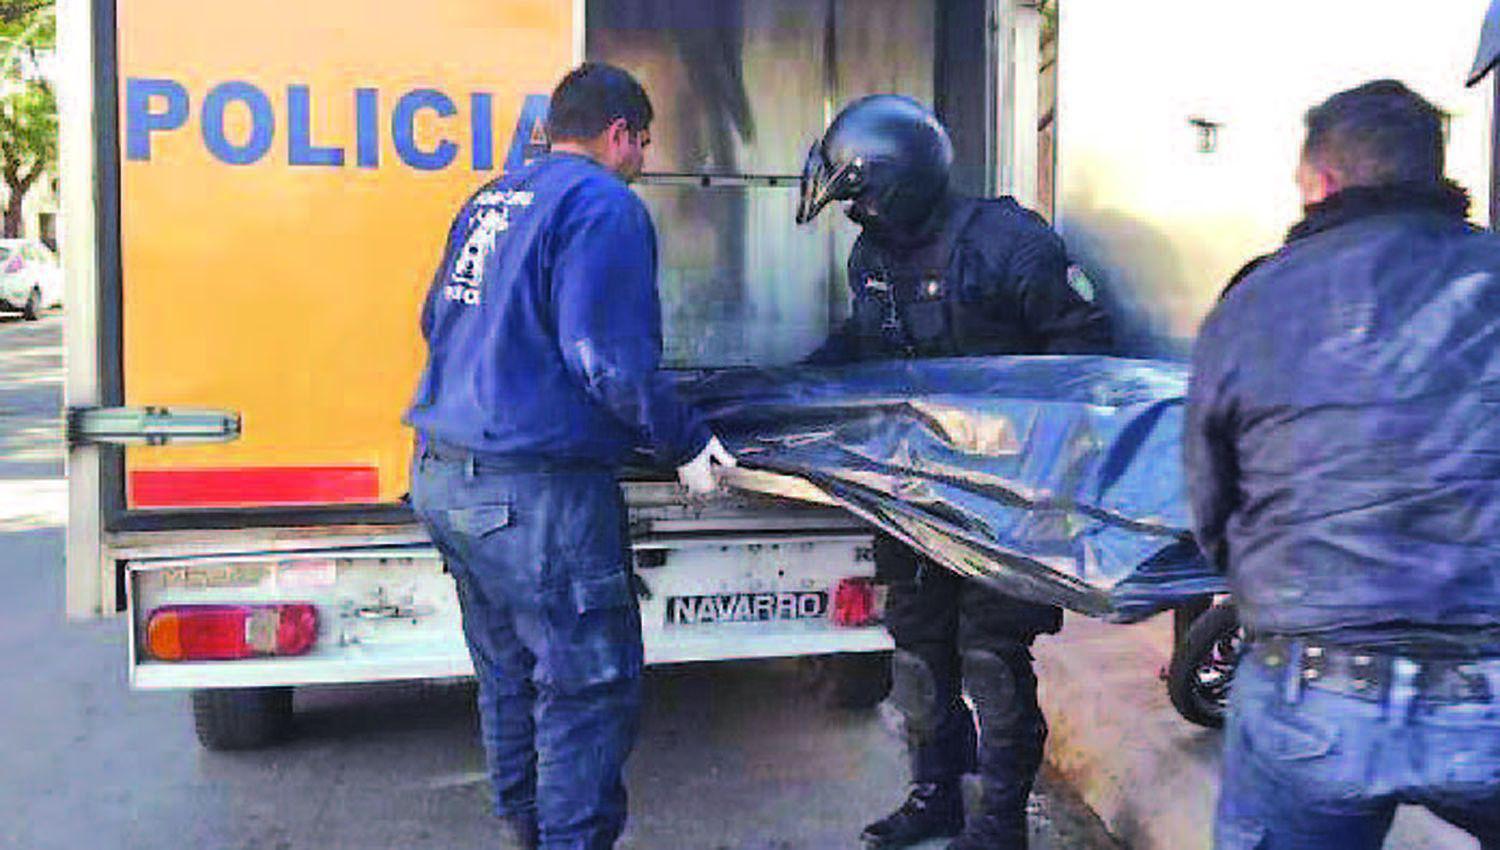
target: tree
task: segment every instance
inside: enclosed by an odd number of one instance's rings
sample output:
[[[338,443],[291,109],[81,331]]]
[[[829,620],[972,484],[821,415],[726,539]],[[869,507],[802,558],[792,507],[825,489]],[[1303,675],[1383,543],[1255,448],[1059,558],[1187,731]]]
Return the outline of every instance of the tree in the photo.
[[[0,23],[10,24],[28,19],[39,12],[52,9],[55,0],[0,0]]]
[[[56,97],[50,81],[43,76],[39,56],[54,50],[56,40],[55,13],[51,2],[15,0],[0,0],[0,98],[0,176],[8,191],[3,217],[3,235],[8,238],[21,236],[24,229],[23,211],[25,198],[39,179],[55,170],[58,154],[58,123]]]
[[[57,163],[58,148],[56,100],[50,86],[31,83],[25,90],[0,99],[0,176],[5,182],[8,192],[3,219],[3,233],[6,238],[20,237],[24,232],[23,207],[25,197],[40,177],[52,171]]]

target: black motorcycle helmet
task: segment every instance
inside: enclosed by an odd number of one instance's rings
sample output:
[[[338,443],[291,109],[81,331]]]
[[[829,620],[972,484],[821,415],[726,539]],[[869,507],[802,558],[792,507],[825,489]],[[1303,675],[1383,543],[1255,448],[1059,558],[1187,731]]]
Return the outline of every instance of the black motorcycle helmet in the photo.
[[[860,226],[896,230],[915,227],[927,219],[947,191],[954,150],[946,130],[933,114],[915,100],[897,95],[872,95],[856,101],[842,110],[822,137],[811,146],[801,178],[801,196],[796,220],[801,225],[813,220],[830,201],[852,201],[847,213]]]

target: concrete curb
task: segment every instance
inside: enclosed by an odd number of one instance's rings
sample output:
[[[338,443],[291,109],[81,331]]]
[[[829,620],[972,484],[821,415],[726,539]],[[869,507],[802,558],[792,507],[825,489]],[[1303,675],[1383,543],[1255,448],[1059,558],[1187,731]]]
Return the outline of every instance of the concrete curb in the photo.
[[[1189,724],[1173,710],[1158,672],[1167,664],[1173,639],[1169,616],[1131,626],[1119,626],[1070,615],[1062,634],[1039,639],[1036,646],[1042,703],[1051,727],[1047,759],[1072,784],[1116,837],[1133,850],[1207,850],[1211,844],[1212,815],[1217,797],[1222,733]],[[1388,850],[1476,850],[1475,840],[1421,810],[1402,809],[1387,845]]]

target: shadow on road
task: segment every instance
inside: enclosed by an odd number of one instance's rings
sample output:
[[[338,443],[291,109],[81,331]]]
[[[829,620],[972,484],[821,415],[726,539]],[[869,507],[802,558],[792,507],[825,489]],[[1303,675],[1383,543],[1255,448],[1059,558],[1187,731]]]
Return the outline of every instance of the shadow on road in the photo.
[[[332,686],[298,689],[295,701],[296,722],[293,745],[315,745],[333,742],[359,742],[394,736],[405,737],[435,734],[446,739],[456,735],[478,747],[478,724],[475,709],[475,687],[473,683],[405,682],[383,685],[367,685],[352,687]]]

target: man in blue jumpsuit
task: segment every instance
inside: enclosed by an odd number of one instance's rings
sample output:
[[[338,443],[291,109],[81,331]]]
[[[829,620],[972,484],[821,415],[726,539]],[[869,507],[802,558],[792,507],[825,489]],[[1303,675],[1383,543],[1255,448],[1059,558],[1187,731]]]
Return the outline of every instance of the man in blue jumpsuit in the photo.
[[[421,317],[429,357],[406,420],[420,435],[413,467],[412,504],[454,575],[479,687],[479,709],[497,813],[522,846],[550,850],[602,850],[613,846],[625,823],[626,798],[621,771],[636,738],[640,705],[641,635],[617,470],[637,446],[648,447],[696,493],[714,489],[711,464],[734,461],[658,373],[662,346],[654,228],[645,206],[626,184],[641,173],[653,110],[644,90],[628,73],[610,66],[587,63],[566,76],[553,93],[547,125],[552,153],[483,187],[458,211]]]
[[[812,147],[803,176],[800,222],[810,220],[829,201],[844,201],[849,217],[863,227],[848,262],[853,314],[810,359],[814,364],[904,358],[1024,354],[1098,353],[1108,349],[1111,334],[1105,315],[1069,285],[1063,243],[1042,218],[1009,198],[983,199],[960,196],[949,188],[952,147],[946,131],[931,113],[911,99],[881,94],[850,104]],[[893,850],[939,836],[959,836],[949,850],[1024,850],[1027,840],[1026,803],[1042,760],[1047,728],[1038,703],[1030,647],[1036,636],[1061,628],[1061,609],[1008,597],[918,555],[891,537],[879,535],[874,543],[877,575],[891,586],[885,618],[897,647],[892,664],[892,703],[906,718],[913,784],[909,796],[895,812],[867,826],[861,838],[871,850]],[[965,816],[959,780],[977,767],[983,789],[980,811]],[[976,748],[975,716],[962,696],[966,690],[976,708],[979,734]]]
[[[1204,323],[1195,352],[1185,430],[1186,465],[1197,539],[1210,559],[1226,571],[1251,642],[1235,674],[1215,839],[1218,850],[1374,850],[1382,846],[1398,804],[1419,804],[1478,837],[1484,850],[1500,850],[1500,238],[1467,224],[1468,195],[1444,178],[1443,115],[1401,84],[1386,79],[1338,94],[1310,111],[1297,181],[1307,208],[1282,248],[1245,271]]]

